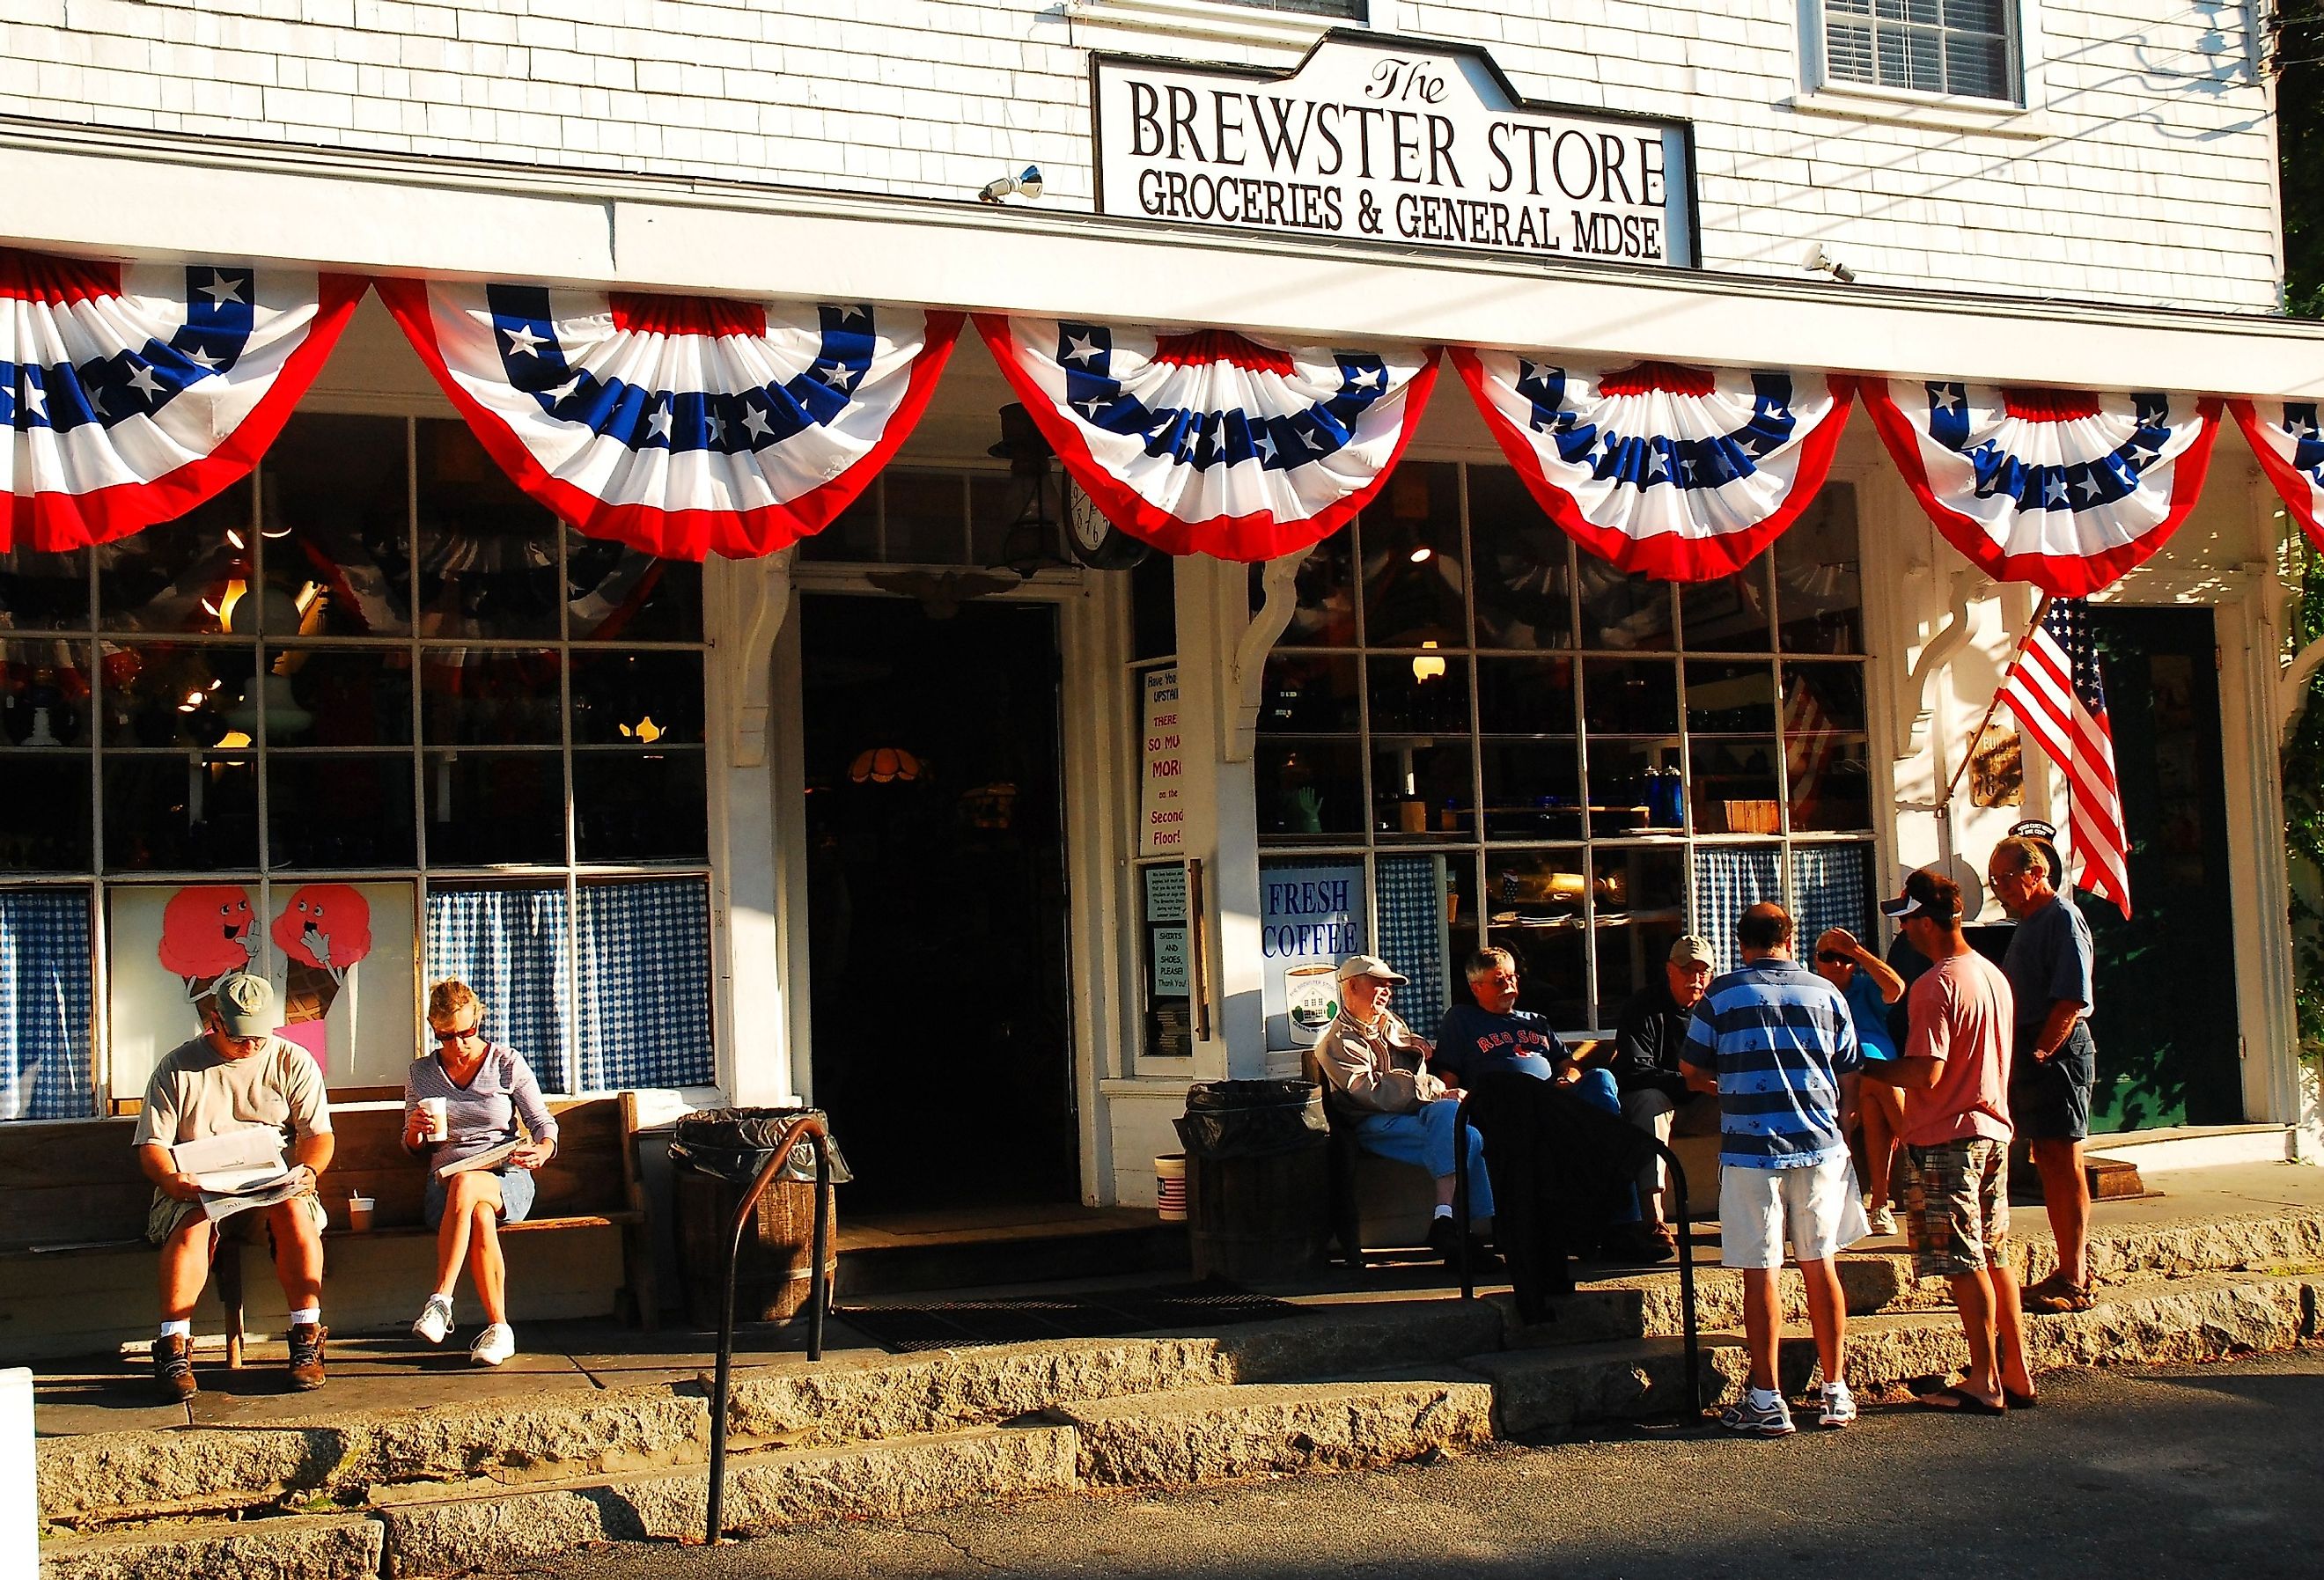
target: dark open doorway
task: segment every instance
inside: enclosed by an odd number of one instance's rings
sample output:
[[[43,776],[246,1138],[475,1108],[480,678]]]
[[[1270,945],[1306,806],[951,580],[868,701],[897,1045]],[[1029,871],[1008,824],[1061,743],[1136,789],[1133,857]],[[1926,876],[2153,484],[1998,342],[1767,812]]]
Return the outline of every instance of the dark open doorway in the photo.
[[[2229,863],[2216,639],[2211,610],[2092,607],[2092,625],[2102,661],[2130,855],[2133,918],[2126,922],[2115,906],[2086,893],[2076,897],[2093,930],[2096,956],[2092,1031],[2098,1057],[2092,1129],[2109,1132],[2183,1124],[2232,1123],[2243,1120],[2236,972],[2236,926]]]
[[[908,599],[824,595],[801,600],[814,1088],[857,1173],[847,1210],[1076,1201],[1079,1194],[1069,1004],[1056,615],[1047,605],[978,603],[936,619]]]

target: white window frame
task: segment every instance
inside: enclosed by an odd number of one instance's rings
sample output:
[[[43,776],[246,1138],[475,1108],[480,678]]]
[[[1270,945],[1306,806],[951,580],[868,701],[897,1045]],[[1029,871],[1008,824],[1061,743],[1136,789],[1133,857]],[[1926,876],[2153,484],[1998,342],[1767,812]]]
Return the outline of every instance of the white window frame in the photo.
[[[2006,99],[1942,94],[1833,79],[1829,73],[1825,46],[1827,0],[1798,0],[1797,23],[1800,44],[1800,91],[1783,103],[1796,113],[1924,127],[1936,130],[1980,132],[2001,136],[2040,138],[2059,135],[2061,124],[2049,108],[2041,0],[2013,0],[2004,8],[2010,28],[2015,97]]]

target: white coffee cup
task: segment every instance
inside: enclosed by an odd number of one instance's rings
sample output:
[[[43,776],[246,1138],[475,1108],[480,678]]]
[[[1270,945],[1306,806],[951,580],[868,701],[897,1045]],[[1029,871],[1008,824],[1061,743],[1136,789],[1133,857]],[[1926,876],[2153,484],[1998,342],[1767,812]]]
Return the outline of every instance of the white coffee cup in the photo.
[[[446,1099],[439,1097],[429,1097],[420,1100],[419,1107],[426,1121],[426,1127],[423,1140],[433,1142],[440,1142],[448,1139],[447,1104]]]

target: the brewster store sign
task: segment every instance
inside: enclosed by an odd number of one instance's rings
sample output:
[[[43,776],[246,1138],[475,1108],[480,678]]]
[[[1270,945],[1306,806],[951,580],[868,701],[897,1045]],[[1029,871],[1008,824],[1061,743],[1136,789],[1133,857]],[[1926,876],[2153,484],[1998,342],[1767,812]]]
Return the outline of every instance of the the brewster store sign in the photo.
[[[1531,106],[1517,97],[1486,55],[1457,48],[1334,32],[1287,76],[1101,55],[1094,62],[1100,210],[1168,221],[1510,254],[1689,266],[1694,263],[1690,133],[1685,123]]]

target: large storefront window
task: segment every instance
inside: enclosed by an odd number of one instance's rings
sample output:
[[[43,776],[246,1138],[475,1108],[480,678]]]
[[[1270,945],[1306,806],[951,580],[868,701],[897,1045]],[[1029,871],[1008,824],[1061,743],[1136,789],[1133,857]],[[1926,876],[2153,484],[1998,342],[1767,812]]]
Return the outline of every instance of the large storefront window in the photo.
[[[187,516],[86,553],[0,555],[0,778],[14,812],[0,852],[0,1117],[64,1117],[139,1092],[154,1060],[195,1028],[195,1004],[220,973],[250,966],[283,990],[286,1033],[310,1049],[339,1093],[400,1086],[426,981],[453,974],[471,981],[492,1008],[487,1030],[519,1047],[548,1086],[567,1091],[711,1081],[705,670],[700,569],[576,536],[524,498],[457,421],[309,414],[293,419],[254,477]]]
[[[1775,548],[1731,577],[1682,587],[1623,574],[1572,549],[1505,467],[1406,463],[1360,520],[1314,550],[1298,577],[1298,608],[1269,662],[1255,766],[1268,944],[1270,1043],[1301,1044],[1302,969],[1364,947],[1413,976],[1398,1004],[1425,1028],[1458,995],[1461,958],[1485,941],[1515,952],[1526,977],[1525,1002],[1568,1029],[1607,1028],[1684,930],[1706,934],[1728,958],[1736,912],[1759,898],[1788,903],[1804,929],[1838,925],[1868,932],[1873,815],[1853,491],[1835,483]]]

